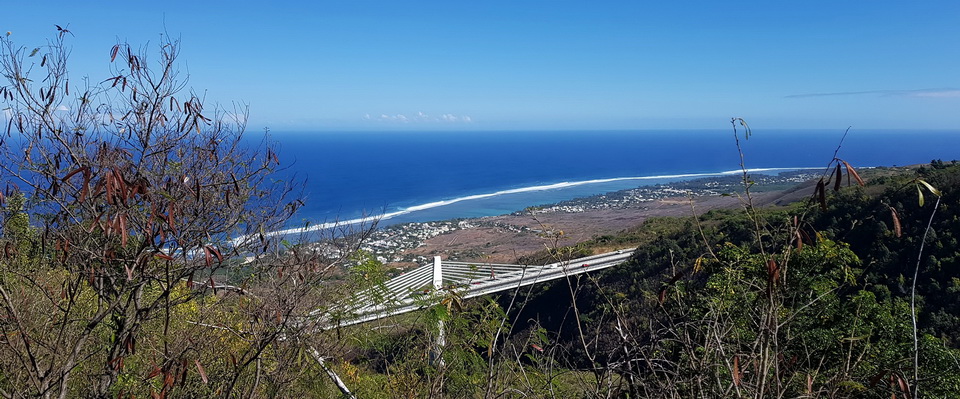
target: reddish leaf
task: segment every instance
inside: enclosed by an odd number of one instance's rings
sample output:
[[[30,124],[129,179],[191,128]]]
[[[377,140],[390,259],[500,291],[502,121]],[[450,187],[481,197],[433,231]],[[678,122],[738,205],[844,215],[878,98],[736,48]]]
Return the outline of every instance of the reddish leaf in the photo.
[[[173,261],[174,259],[173,257],[162,252],[158,252],[153,255],[156,257],[164,260]]]
[[[114,196],[115,198],[115,191],[113,178],[112,174],[108,173],[105,178],[105,184],[106,188],[107,200],[108,204],[115,205]]]
[[[203,248],[205,255],[205,262],[207,267],[210,267],[212,264],[212,255],[209,248],[205,245]]]
[[[126,219],[126,216],[123,212],[118,215],[121,238],[121,245],[125,248],[127,245],[128,239]]]
[[[175,376],[171,373],[166,371],[162,374],[164,374],[163,385],[164,388],[173,386]]]
[[[815,194],[817,197],[821,210],[826,211],[827,208],[825,194],[825,183],[822,177],[816,185]]]
[[[119,356],[109,361],[108,364],[113,366],[115,370],[119,370],[122,368],[123,362],[123,356]]]
[[[661,306],[664,303],[666,295],[667,289],[666,287],[662,287],[658,294],[658,302]]]
[[[897,374],[896,376],[896,380],[898,385],[900,389],[904,394],[907,399],[911,399],[911,391],[908,383],[907,382],[901,375]]]
[[[17,254],[17,251],[15,247],[11,242],[7,242],[4,246],[4,257],[7,258],[11,258]]]
[[[97,215],[93,222],[91,224],[87,231],[88,234],[92,233],[95,229],[96,227],[101,225],[100,220],[100,219],[103,215],[102,211],[99,215]]]
[[[852,176],[857,182],[859,186],[865,186],[863,179],[862,179],[851,165],[845,161],[840,161],[845,165],[848,175],[848,176]]]
[[[185,384],[186,380],[187,372],[187,362],[185,359],[181,361],[181,366],[179,369],[179,375],[180,383],[181,385]]]
[[[65,182],[70,179],[74,175],[83,171],[87,168],[85,167],[80,167],[70,172],[61,179],[61,180]]]
[[[869,386],[871,387],[875,387],[886,374],[887,370],[883,370],[877,374],[870,379],[869,382]]]
[[[768,273],[768,277],[773,281],[779,281],[779,267],[776,261],[772,258],[767,261]]]
[[[208,384],[208,378],[206,373],[204,369],[198,359],[195,359],[195,364],[198,371],[204,384]]]
[[[742,377],[739,362],[739,356],[734,354],[733,363],[733,368],[732,372],[733,380],[735,386],[740,386],[742,381],[741,382]]]
[[[112,172],[113,173],[117,191],[118,191],[118,197],[123,205],[127,206],[128,187],[125,180],[122,175],[118,170],[114,168]]]
[[[890,210],[894,229],[894,233],[897,238],[901,237],[902,233],[902,228],[899,216],[895,208],[888,206]]]
[[[114,61],[120,48],[120,45],[118,44],[112,47],[110,52],[111,62],[115,62]]]
[[[685,272],[681,271],[677,273],[668,281],[667,285],[668,284],[671,285],[675,283],[685,275]]]
[[[217,257],[218,261],[218,263],[222,263],[224,258],[220,252],[216,247],[212,246],[208,246],[205,248],[209,249],[210,252]]]
[[[841,187],[842,177],[842,170],[840,165],[839,162],[836,166],[834,188],[833,186],[834,191],[838,191]]]
[[[173,203],[169,203],[168,206],[168,211],[166,217],[168,224],[168,226],[175,235],[177,232],[174,221],[174,208]]]

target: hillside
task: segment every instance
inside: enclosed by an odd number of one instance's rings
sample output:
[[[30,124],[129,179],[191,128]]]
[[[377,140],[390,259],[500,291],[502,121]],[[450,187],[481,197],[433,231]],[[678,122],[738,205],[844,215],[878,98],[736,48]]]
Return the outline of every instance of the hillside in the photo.
[[[828,180],[824,210],[811,200],[815,184],[806,184],[777,196],[805,199],[783,207],[784,201],[758,195],[764,205],[781,204],[775,207],[712,210],[696,216],[650,218],[637,227],[583,241],[569,251],[543,252],[525,259],[531,263],[552,258],[561,253],[587,253],[618,246],[640,245],[628,264],[595,275],[526,289],[490,300],[473,300],[460,311],[448,304],[433,311],[382,323],[374,333],[365,332],[354,347],[353,366],[376,374],[356,379],[357,383],[380,374],[389,381],[391,370],[432,370],[414,379],[423,383],[444,383],[443,393],[453,396],[482,396],[482,392],[521,390],[535,396],[603,396],[656,397],[801,395],[843,397],[902,396],[913,389],[937,397],[960,392],[958,357],[958,281],[957,212],[960,166],[938,163],[914,169],[864,171],[865,187],[842,187],[834,193]],[[917,362],[914,370],[914,339],[910,308],[912,277],[922,236],[937,200],[918,179],[922,179],[943,193],[923,251],[916,288],[917,320]],[[447,321],[445,363],[441,369],[408,357],[429,348],[430,325],[438,319]],[[890,207],[896,208],[900,233],[898,237]],[[918,185],[922,187],[924,206],[918,201]]]

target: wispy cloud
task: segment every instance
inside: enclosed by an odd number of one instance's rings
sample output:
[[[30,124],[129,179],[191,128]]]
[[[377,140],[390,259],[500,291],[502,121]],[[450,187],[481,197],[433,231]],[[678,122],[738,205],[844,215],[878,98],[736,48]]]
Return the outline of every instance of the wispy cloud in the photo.
[[[927,98],[956,98],[960,97],[960,89],[954,88],[937,88],[935,89],[892,90],[875,90],[865,91],[843,92],[812,93],[804,94],[796,94],[785,96],[785,98],[802,98],[817,97],[840,96],[848,96],[869,95],[885,97],[891,96],[896,97]]]
[[[403,123],[472,123],[474,118],[464,115],[458,115],[447,113],[442,114],[437,117],[429,115],[421,111],[413,115],[409,116],[402,114],[381,114],[378,116],[374,116],[368,113],[363,116],[363,120],[384,122]]]

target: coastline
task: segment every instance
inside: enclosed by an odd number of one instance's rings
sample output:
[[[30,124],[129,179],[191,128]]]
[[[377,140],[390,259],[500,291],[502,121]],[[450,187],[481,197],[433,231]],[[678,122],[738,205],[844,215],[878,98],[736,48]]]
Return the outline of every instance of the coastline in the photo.
[[[650,217],[690,215],[692,211],[702,212],[712,209],[741,206],[741,199],[735,194],[742,191],[742,175],[728,174],[627,189],[554,203],[533,206],[507,214],[474,218],[463,218],[432,222],[416,222],[391,225],[375,231],[361,249],[377,255],[378,260],[394,268],[406,268],[431,262],[433,256],[462,261],[513,262],[519,257],[537,252],[556,239],[560,245],[571,245],[601,235],[610,234],[639,225]],[[802,190],[803,183],[821,175],[813,170],[795,170],[774,175],[752,173],[750,177],[754,184],[750,188],[757,206],[789,203],[809,195],[810,190]]]

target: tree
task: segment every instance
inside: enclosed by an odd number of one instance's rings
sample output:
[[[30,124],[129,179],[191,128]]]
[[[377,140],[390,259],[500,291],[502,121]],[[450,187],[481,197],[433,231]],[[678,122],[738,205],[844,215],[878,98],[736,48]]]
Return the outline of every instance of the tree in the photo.
[[[310,328],[296,313],[309,311],[310,301],[296,302],[317,286],[310,284],[334,263],[305,247],[281,247],[281,239],[267,233],[279,229],[301,204],[297,184],[276,178],[280,162],[272,142],[244,137],[246,109],[208,106],[202,97],[189,90],[176,65],[180,42],[162,35],[153,60],[147,47],[139,50],[120,42],[109,50],[110,76],[96,84],[68,75],[69,31],[58,26],[57,36],[45,45],[31,49],[17,45],[8,37],[0,39],[0,65],[7,84],[1,87],[6,127],[0,140],[0,178],[7,196],[23,199],[6,203],[0,246],[5,248],[0,267],[0,396],[31,397],[117,396],[133,388],[165,396],[188,379],[211,384],[211,392],[230,396],[253,366],[256,379],[247,394],[252,394],[260,380],[261,361],[267,348]],[[237,333],[241,337],[231,365],[224,366],[217,383],[202,365],[227,356],[216,341]],[[242,330],[206,320],[227,315],[241,320]],[[237,279],[235,285],[224,285],[228,268]],[[222,307],[246,303],[239,314]]]

